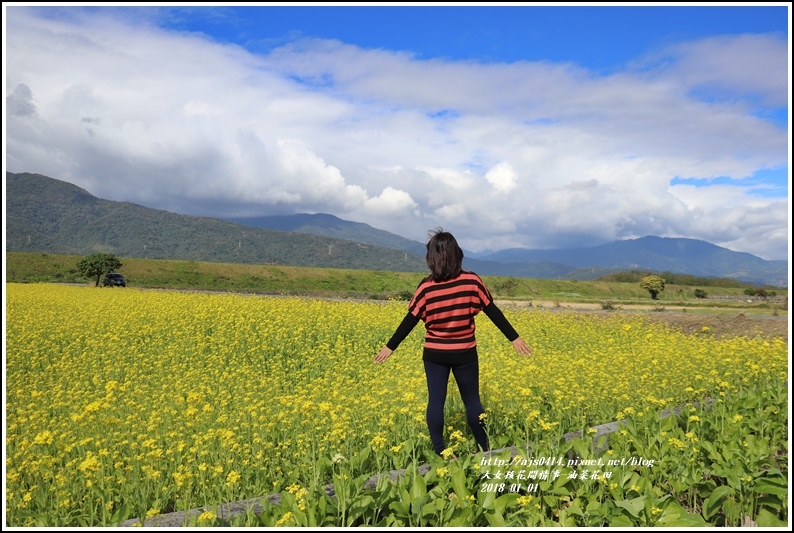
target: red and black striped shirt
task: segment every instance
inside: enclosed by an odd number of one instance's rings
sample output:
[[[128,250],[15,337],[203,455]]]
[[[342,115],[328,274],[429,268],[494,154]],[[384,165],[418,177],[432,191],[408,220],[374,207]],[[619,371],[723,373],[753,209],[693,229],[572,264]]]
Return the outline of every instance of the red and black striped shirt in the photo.
[[[467,351],[476,347],[475,328],[474,317],[483,310],[511,342],[519,336],[495,304],[491,295],[480,277],[473,272],[463,271],[455,278],[437,283],[430,278],[422,281],[417,288],[408,308],[408,312],[387,346],[394,351],[421,319],[425,324],[426,329],[425,342],[425,351]]]

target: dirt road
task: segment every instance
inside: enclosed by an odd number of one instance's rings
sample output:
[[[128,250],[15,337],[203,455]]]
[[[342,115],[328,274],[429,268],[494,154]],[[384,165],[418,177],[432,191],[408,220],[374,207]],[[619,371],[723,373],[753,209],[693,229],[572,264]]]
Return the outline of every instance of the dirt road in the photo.
[[[657,311],[645,305],[621,305],[617,310],[603,310],[600,303],[575,303],[544,301],[521,302],[517,301],[496,301],[497,305],[504,308],[512,306],[552,310],[563,312],[597,312],[606,315],[616,313],[642,313],[647,319],[663,322],[688,334],[702,334],[704,326],[708,328],[709,334],[717,338],[723,338],[735,336],[778,338],[788,341],[789,327],[789,316],[776,316],[744,313],[740,310],[732,310],[723,308],[688,310],[682,307],[666,307],[662,310]]]

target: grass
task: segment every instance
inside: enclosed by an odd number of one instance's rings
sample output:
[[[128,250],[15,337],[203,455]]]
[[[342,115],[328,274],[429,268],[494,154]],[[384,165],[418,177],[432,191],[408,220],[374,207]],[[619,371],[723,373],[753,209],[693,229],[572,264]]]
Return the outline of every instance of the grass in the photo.
[[[390,299],[408,300],[425,273],[298,267],[278,265],[260,265],[132,258],[120,258],[123,265],[121,269],[131,287],[213,290],[349,298]],[[599,304],[608,299],[617,307],[640,306],[651,310],[659,306],[667,308],[742,310],[772,315],[787,311],[787,289],[777,289],[778,300],[747,302],[743,287],[708,287],[668,285],[655,301],[637,283],[520,278],[501,276],[482,276],[496,298],[501,300],[554,302],[554,307],[566,304]],[[28,283],[43,282],[92,283],[79,275],[76,266],[83,256],[36,253],[8,252],[5,257],[7,282]],[[695,289],[705,289],[710,298],[704,299],[695,297]]]

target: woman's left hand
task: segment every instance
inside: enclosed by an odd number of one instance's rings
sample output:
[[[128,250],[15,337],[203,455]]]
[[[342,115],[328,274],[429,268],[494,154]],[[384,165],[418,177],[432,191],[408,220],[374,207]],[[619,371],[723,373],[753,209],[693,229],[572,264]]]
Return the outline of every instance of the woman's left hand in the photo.
[[[528,346],[524,340],[520,336],[512,342],[512,343],[517,353],[523,356],[529,356],[533,354],[532,348]]]
[[[381,363],[388,359],[393,352],[394,351],[385,346],[378,352],[374,359],[374,363]]]

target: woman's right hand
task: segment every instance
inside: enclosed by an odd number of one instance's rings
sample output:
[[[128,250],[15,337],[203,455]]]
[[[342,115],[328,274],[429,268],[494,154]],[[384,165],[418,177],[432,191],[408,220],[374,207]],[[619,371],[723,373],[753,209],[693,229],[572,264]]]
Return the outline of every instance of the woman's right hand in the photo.
[[[511,342],[512,343],[517,353],[523,356],[529,356],[533,354],[532,348],[528,346],[524,340],[520,337]]]
[[[388,359],[393,352],[394,351],[386,346],[384,346],[376,355],[374,359],[374,363],[381,363]]]

